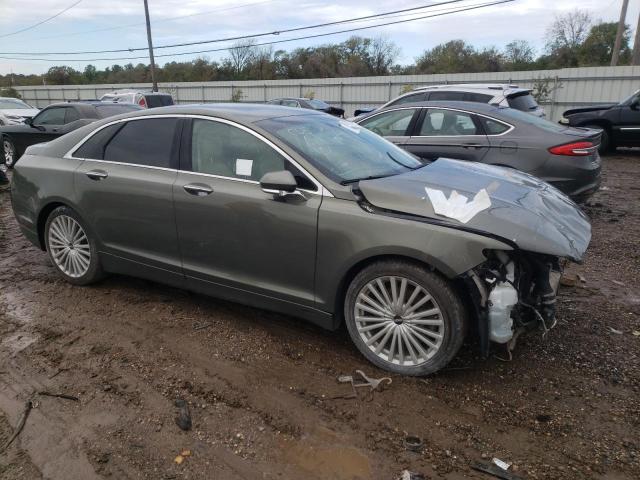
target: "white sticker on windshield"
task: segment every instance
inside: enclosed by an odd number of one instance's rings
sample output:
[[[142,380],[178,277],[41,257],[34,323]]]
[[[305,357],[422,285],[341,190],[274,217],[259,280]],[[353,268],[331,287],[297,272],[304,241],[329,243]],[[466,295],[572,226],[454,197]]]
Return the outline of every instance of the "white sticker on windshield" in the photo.
[[[491,206],[491,201],[486,189],[482,189],[474,196],[473,200],[469,202],[467,197],[458,193],[456,190],[452,190],[449,198],[447,199],[442,191],[425,187],[426,192],[433,206],[434,213],[466,223],[470,221],[475,215]]]
[[[241,176],[252,176],[252,168],[253,160],[247,159],[236,159],[236,170],[235,174]]]
[[[342,127],[346,128],[358,134],[362,131],[362,127],[352,122],[351,122],[344,120],[340,120],[339,123]]]

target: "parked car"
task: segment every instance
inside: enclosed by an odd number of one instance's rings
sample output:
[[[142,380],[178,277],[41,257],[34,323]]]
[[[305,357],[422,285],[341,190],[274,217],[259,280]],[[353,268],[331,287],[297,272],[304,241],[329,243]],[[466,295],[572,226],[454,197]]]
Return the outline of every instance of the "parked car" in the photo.
[[[31,118],[37,114],[39,110],[19,99],[8,97],[0,97],[0,126],[22,124],[27,118]]]
[[[288,107],[310,109],[327,113],[338,117],[343,118],[345,111],[341,108],[332,106],[325,102],[317,99],[301,98],[280,98],[271,100],[265,103],[272,105],[280,105]]]
[[[364,109],[356,110],[354,115],[357,117],[361,115],[382,109],[407,103],[413,103],[423,101],[462,101],[482,103],[505,107],[510,107],[540,117],[546,117],[544,109],[539,106],[531,93],[532,89],[521,88],[517,85],[499,84],[452,84],[450,85],[437,85],[417,88],[390,101],[378,109]]]
[[[122,103],[127,104],[136,104],[143,108],[153,108],[174,105],[173,97],[167,93],[162,93],[150,91],[122,90],[106,94],[104,94],[99,100],[106,102]]]
[[[592,106],[587,106],[568,110],[563,113],[560,123],[568,126],[593,128],[602,130],[602,138],[599,152],[604,153],[619,147],[635,147],[640,146],[640,89],[619,103],[615,104],[604,104]]]
[[[71,284],[83,285],[98,281],[106,272],[121,273],[154,280],[246,304],[298,316],[333,330],[344,320],[352,340],[365,357],[383,369],[409,375],[424,375],[443,368],[459,350],[467,331],[478,331],[485,354],[490,340],[506,344],[526,321],[551,327],[555,322],[554,305],[562,258],[580,262],[590,241],[590,224],[578,206],[557,190],[527,174],[487,165],[442,159],[425,166],[413,156],[357,124],[308,110],[263,105],[213,104],[162,108],[99,121],[46,144],[30,146],[14,170],[11,195],[15,217],[26,238],[47,252],[58,273]]]
[[[94,121],[116,115],[142,109],[135,105],[117,105],[99,102],[70,102],[53,104],[45,108],[32,118],[27,118],[24,124],[18,124],[4,127],[0,127],[0,136],[2,140],[4,164],[11,169],[28,146],[38,143],[47,142]]]
[[[470,102],[421,102],[390,107],[361,117],[357,123],[382,136],[427,162],[443,157],[472,161],[518,169],[542,179],[576,200],[583,201],[596,191],[600,185],[601,160],[597,152],[601,132],[597,130],[566,127],[515,109]]]

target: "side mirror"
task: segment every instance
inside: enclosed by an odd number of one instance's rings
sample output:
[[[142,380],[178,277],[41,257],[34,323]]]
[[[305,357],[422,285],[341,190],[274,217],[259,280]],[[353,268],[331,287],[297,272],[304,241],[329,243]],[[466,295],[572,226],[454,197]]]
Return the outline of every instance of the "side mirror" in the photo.
[[[292,173],[286,170],[278,171],[266,173],[260,180],[260,185],[263,191],[266,193],[272,194],[278,197],[285,197],[289,195],[298,194],[303,195],[297,191],[297,183]]]
[[[24,123],[30,126],[34,125],[33,124],[33,118],[29,117],[31,118],[26,118],[24,121]]]

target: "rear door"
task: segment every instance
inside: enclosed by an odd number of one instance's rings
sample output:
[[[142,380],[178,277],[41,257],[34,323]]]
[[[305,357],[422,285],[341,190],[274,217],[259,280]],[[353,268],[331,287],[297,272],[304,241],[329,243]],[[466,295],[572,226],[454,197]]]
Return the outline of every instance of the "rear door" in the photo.
[[[318,212],[322,201],[322,190],[285,155],[262,137],[243,126],[221,119],[193,119],[190,130],[183,137],[181,169],[174,187],[174,199],[177,226],[185,273],[189,286],[195,290],[251,304],[251,298],[262,298],[261,302],[282,301],[314,306],[314,282]],[[303,195],[278,199],[260,188],[259,181],[266,172],[288,170],[292,172]],[[255,295],[247,298],[247,292]]]
[[[178,140],[183,120],[176,118],[140,118],[114,124],[99,131],[72,155],[85,160],[75,172],[75,184],[78,206],[99,240],[105,267],[120,271],[133,269],[136,275],[180,284],[182,277],[172,197],[173,184],[177,178]]]
[[[405,107],[386,111],[373,115],[359,122],[360,125],[394,143],[401,146],[409,139],[409,134],[419,115],[421,109],[413,107]]]
[[[474,161],[482,161],[489,149],[489,143],[476,116],[472,113],[450,109],[436,108],[423,109],[414,127],[411,135],[402,147],[425,161],[432,161],[440,157]]]

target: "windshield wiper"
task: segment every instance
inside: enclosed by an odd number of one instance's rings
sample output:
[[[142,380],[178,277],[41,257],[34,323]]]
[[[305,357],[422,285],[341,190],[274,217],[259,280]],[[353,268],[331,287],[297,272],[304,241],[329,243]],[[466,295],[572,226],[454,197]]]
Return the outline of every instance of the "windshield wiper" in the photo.
[[[405,168],[407,168],[411,170],[414,170],[421,167],[423,165],[421,165],[414,167],[413,167],[406,165],[395,158],[387,151],[387,154],[392,160],[393,161],[398,164]]]
[[[359,181],[366,180],[371,180],[376,179],[383,178],[393,175],[391,174],[387,174],[383,175],[378,175],[352,179],[346,180],[341,181],[340,184],[342,185],[346,185],[359,182]]]

